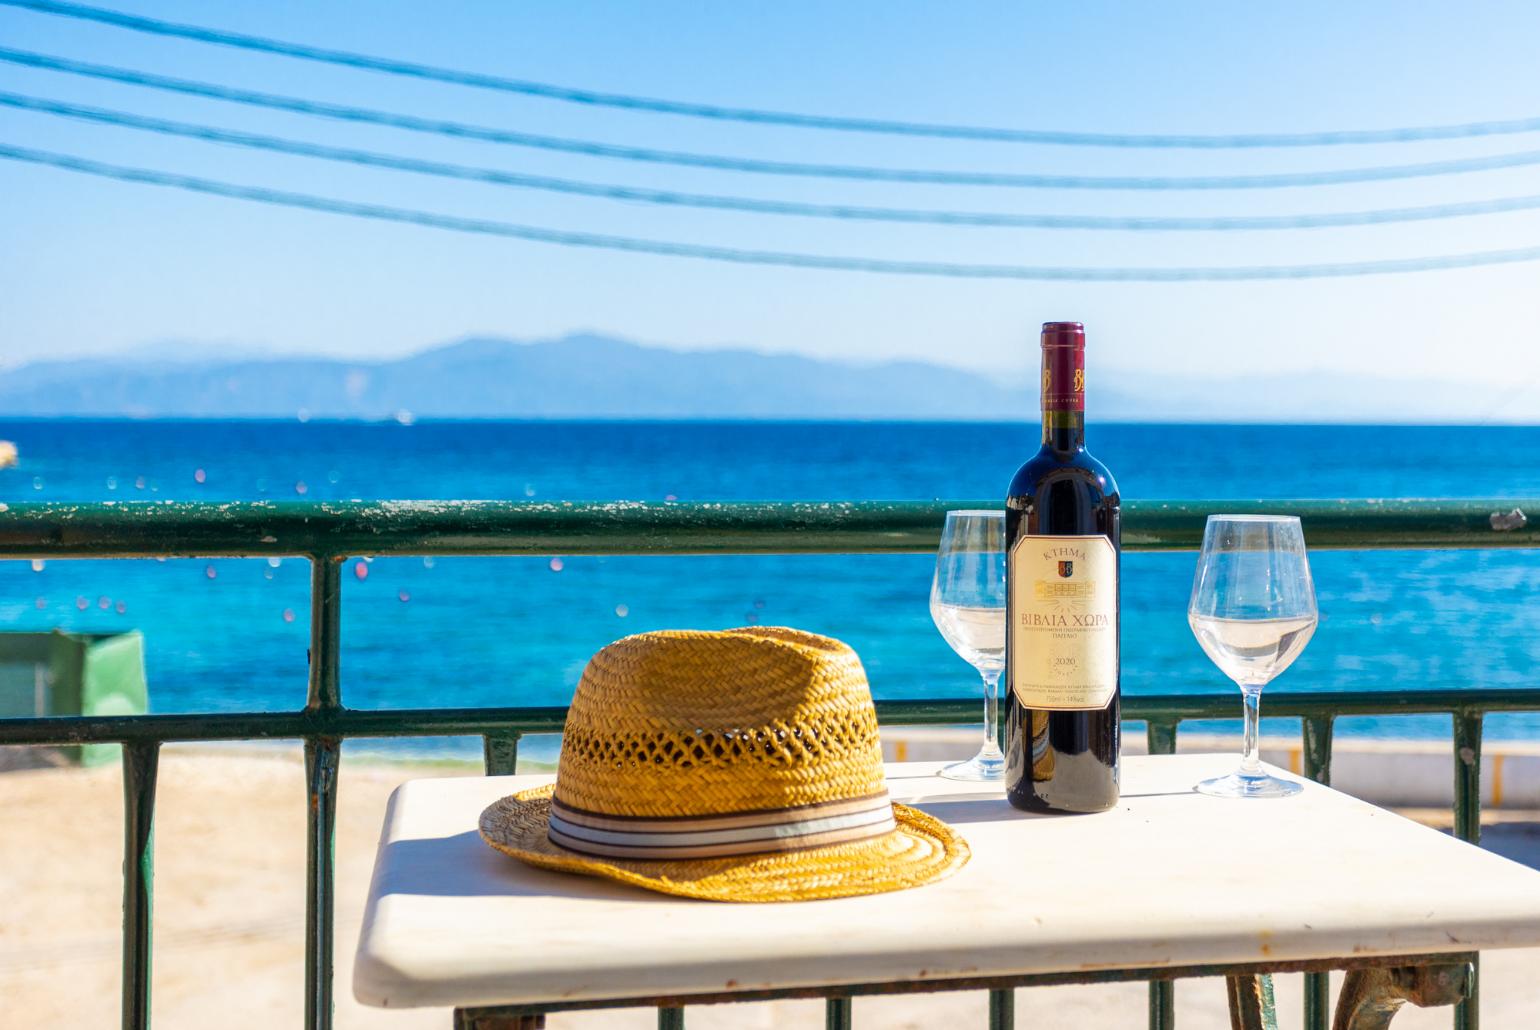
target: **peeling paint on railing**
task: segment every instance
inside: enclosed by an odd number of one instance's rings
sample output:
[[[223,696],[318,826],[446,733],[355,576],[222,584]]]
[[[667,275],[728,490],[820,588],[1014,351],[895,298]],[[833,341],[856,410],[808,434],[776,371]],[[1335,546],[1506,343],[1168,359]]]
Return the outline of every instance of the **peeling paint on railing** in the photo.
[[[86,504],[20,503],[0,506],[0,558],[192,556],[495,555],[801,553],[893,553],[934,551],[948,509],[990,507],[992,502],[966,501],[902,502],[547,502],[386,500],[329,502],[105,502]],[[1125,504],[1122,539],[1126,551],[1195,550],[1209,512],[1299,514],[1308,540],[1312,549],[1540,547],[1540,534],[1522,515],[1522,507],[1540,508],[1540,500],[1341,500],[1321,501],[1150,501]],[[1499,533],[1493,511],[1511,506]]]

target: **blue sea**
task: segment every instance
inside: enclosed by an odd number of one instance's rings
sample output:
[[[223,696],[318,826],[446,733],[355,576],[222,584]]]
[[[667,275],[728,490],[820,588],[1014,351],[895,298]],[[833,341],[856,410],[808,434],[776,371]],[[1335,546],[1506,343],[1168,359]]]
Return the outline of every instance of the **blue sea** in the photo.
[[[19,445],[21,465],[0,472],[0,501],[416,498],[736,500],[981,499],[1001,496],[1014,469],[1038,444],[1032,423],[510,422],[354,423],[31,420],[0,422],[0,436]],[[979,697],[977,676],[939,639],[927,609],[932,562],[924,555],[380,559],[349,561],[344,574],[343,696],[355,708],[566,703],[590,654],[618,636],[655,628],[787,624],[842,638],[860,651],[877,697]],[[142,630],[154,712],[278,710],[300,706],[305,692],[307,567],[302,559],[0,562],[0,624],[9,629]],[[1535,686],[1540,665],[1540,553],[1517,551],[1314,553],[1322,623],[1303,656],[1268,691]],[[1540,427],[1202,426],[1093,425],[1088,444],[1116,473],[1125,499],[1540,497]],[[1184,618],[1194,554],[1126,554],[1124,559],[1124,689],[1126,693],[1234,691],[1198,649]],[[1345,719],[1339,733],[1445,737],[1447,717]],[[1540,737],[1540,715],[1492,716],[1491,737]]]

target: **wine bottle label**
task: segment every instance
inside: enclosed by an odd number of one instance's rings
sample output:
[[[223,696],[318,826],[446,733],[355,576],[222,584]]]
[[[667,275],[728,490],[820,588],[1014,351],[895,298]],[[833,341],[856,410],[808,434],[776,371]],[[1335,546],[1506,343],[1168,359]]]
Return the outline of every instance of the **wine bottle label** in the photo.
[[[1118,564],[1116,551],[1107,536],[1021,536],[1010,551],[1010,616],[1008,649],[1011,687],[1023,708],[1044,710],[1084,710],[1105,708],[1111,701],[1118,683]]]

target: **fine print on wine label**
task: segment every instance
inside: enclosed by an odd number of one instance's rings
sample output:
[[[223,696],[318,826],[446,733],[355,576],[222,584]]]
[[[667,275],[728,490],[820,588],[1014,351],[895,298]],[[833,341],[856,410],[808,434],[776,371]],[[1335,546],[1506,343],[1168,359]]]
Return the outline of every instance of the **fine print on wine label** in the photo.
[[[1119,662],[1117,625],[1118,575],[1117,553],[1106,536],[1021,536],[1009,553],[1013,626],[1018,644],[1011,653],[1011,687],[1023,708],[1062,711],[1106,709],[1118,687]]]

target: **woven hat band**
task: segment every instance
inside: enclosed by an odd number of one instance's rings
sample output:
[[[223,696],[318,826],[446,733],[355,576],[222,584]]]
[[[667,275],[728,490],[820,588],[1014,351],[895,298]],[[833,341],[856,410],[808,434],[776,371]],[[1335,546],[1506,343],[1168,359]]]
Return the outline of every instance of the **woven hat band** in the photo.
[[[779,809],[708,816],[658,818],[606,816],[566,806],[552,798],[547,835],[552,842],[568,850],[603,857],[643,859],[691,859],[768,854],[868,839],[896,830],[891,800],[885,790],[869,796]]]

